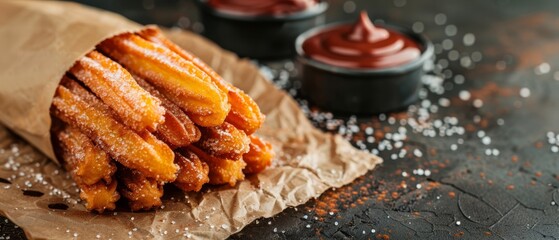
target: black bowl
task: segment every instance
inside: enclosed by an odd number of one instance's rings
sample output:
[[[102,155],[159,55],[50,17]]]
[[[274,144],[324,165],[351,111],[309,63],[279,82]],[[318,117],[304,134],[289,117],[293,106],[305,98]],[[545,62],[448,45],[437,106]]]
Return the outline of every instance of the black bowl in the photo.
[[[365,114],[387,112],[402,109],[418,100],[418,91],[421,86],[421,78],[425,73],[424,67],[428,62],[433,60],[433,45],[427,38],[408,29],[392,25],[378,25],[404,34],[419,43],[421,50],[420,57],[403,65],[395,67],[378,69],[355,69],[333,66],[312,59],[305,55],[302,45],[305,40],[319,32],[341,25],[349,24],[351,23],[336,23],[312,29],[300,35],[296,41],[296,50],[298,54],[298,64],[301,72],[302,94],[313,104],[325,110],[342,113],[357,114]]]
[[[208,5],[205,0],[198,0],[197,2],[201,11],[201,17],[204,28],[203,34],[210,39],[225,49],[232,51],[243,57],[248,57],[258,59],[276,59],[294,57],[296,54],[294,46],[295,40],[300,34],[307,30],[324,23],[324,13],[329,5],[325,1],[303,11],[284,15],[263,15],[253,16],[239,15],[223,12],[215,9]]]

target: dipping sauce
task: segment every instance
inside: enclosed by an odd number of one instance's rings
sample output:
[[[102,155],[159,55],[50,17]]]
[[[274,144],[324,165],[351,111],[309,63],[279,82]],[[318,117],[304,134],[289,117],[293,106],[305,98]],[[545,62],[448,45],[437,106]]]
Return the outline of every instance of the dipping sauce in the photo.
[[[402,33],[373,25],[366,12],[362,11],[359,19],[354,25],[341,25],[326,29],[310,37],[304,41],[302,46],[304,54],[317,61],[334,66],[341,67],[359,69],[379,69],[400,66],[419,58],[421,54],[420,46],[417,42]]]
[[[217,10],[231,14],[251,16],[264,15],[283,15],[302,11],[318,4],[320,0],[208,0],[208,5]]]

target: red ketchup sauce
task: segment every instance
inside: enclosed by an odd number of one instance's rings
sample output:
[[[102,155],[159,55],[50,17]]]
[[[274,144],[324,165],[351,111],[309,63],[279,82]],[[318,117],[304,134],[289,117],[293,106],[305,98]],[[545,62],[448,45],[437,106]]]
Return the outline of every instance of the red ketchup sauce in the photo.
[[[341,67],[359,69],[379,69],[400,66],[419,58],[421,52],[419,44],[405,35],[396,31],[379,27],[373,25],[366,12],[362,10],[359,20],[353,25],[343,25],[326,29],[306,39],[302,46],[304,53],[309,57],[317,61],[334,66]]]
[[[208,3],[212,8],[225,12],[234,14],[251,16],[254,15],[282,15],[302,11],[318,4],[319,0],[209,0]]]

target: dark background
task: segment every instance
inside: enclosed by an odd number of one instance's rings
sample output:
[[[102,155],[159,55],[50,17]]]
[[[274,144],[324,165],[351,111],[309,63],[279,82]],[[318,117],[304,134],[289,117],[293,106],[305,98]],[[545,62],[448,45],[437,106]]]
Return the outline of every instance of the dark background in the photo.
[[[347,186],[328,191],[319,198],[296,208],[291,208],[272,218],[258,220],[231,238],[236,239],[298,239],[303,238],[416,239],[552,239],[559,238],[559,182],[559,153],[553,153],[553,141],[548,140],[547,132],[559,133],[559,115],[556,104],[559,99],[559,22],[559,1],[485,0],[449,0],[445,1],[379,0],[341,1],[330,1],[327,22],[357,18],[358,10],[365,9],[374,18],[420,30],[436,44],[438,61],[431,78],[445,81],[427,81],[422,101],[405,111],[383,115],[349,117],[333,115],[341,124],[327,128],[320,111],[311,106],[307,112],[316,125],[328,131],[342,133],[358,147],[379,153],[386,161],[381,166]],[[79,2],[118,12],[140,23],[154,23],[169,27],[175,26],[198,31],[203,30],[193,1],[138,1],[84,0]],[[297,97],[296,73],[289,72],[292,77],[287,79],[281,74],[290,61],[260,63],[279,85]],[[25,238],[21,230],[2,217],[0,221],[0,237],[14,239]],[[409,125],[410,119],[417,119],[422,109],[430,113],[423,129]],[[402,128],[408,130],[401,144],[391,136]],[[475,36],[475,45],[463,44],[464,36],[468,32]],[[374,144],[366,141],[369,135],[364,131],[369,127],[373,129]],[[465,133],[449,135],[446,130],[463,128]],[[434,129],[437,137],[426,136],[429,129]],[[459,54],[458,60],[451,56],[452,51]],[[310,106],[299,99],[305,110]],[[385,139],[384,150],[378,143]],[[465,90],[471,97],[465,101]],[[386,150],[386,145],[394,146],[392,150]],[[355,130],[348,134],[347,127]],[[488,145],[486,135],[492,139]]]

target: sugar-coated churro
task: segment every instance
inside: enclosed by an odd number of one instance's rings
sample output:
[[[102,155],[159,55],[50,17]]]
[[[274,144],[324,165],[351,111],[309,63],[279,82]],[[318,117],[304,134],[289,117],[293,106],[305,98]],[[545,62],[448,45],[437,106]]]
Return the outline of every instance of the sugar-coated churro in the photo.
[[[241,159],[243,154],[247,153],[249,149],[250,140],[244,132],[236,128],[231,124],[226,122],[221,125],[215,127],[201,128],[202,136],[200,140],[194,144],[206,152],[218,158],[224,158],[232,160],[237,160]]]
[[[251,140],[250,147],[250,151],[242,156],[247,165],[243,171],[247,174],[251,174],[258,173],[262,171],[267,167],[271,165],[274,154],[272,150],[272,145],[269,143],[256,136],[253,135],[249,136]]]
[[[138,83],[138,84],[153,95],[161,100],[162,104],[166,111],[165,116],[165,121],[159,125],[155,135],[160,139],[166,143],[172,148],[176,148],[186,146],[199,140],[201,135],[200,131],[196,125],[192,121],[179,107],[144,80],[137,76],[134,76]]]
[[[146,130],[153,131],[156,129],[157,125],[163,122],[163,118],[164,110],[160,104],[159,100],[140,87],[132,77],[128,71],[115,62],[96,51],[92,51],[85,56],[77,60],[75,64],[69,71],[77,79],[83,83],[112,109],[116,112],[126,125],[139,132]]]
[[[230,109],[228,101],[227,93],[222,91],[212,82],[210,77],[192,63],[182,58],[178,55],[165,47],[147,41],[140,37],[133,34],[122,34],[101,42],[98,47],[102,51],[123,65],[130,71],[154,85],[157,89],[188,113],[191,118],[196,124],[207,127],[220,125],[225,119]]]
[[[131,211],[148,210],[162,206],[161,198],[163,195],[163,185],[152,179],[146,177],[141,172],[124,167],[119,167],[118,173],[119,189],[120,194],[128,200]]]
[[[88,210],[93,211],[102,212],[106,210],[113,210],[115,207],[115,202],[121,197],[116,190],[117,184],[113,176],[116,170],[116,167],[107,154],[91,142],[91,140],[77,129],[69,126],[58,126],[53,132],[55,146],[58,146],[61,158],[65,167],[71,174],[71,176],[80,189],[80,198],[85,201],[85,206]]]
[[[243,170],[246,164],[242,159],[236,161],[232,160],[224,159],[215,157],[192,145],[191,145],[186,148],[196,154],[200,159],[208,165],[209,169],[209,183],[214,185],[227,184],[233,186],[239,181],[243,180],[245,176],[243,173]]]
[[[127,167],[141,171],[142,173],[159,181],[173,181],[176,177],[177,167],[174,163],[174,154],[170,148],[147,131],[140,134],[133,131],[115,120],[112,116],[101,109],[95,107],[95,104],[89,104],[73,93],[67,88],[63,86],[58,86],[53,103],[53,114],[57,117],[71,126],[78,128],[104,150],[113,158]]]
[[[175,163],[179,166],[180,170],[176,180],[175,179],[174,185],[184,191],[193,191],[197,192],[200,191],[203,185],[209,182],[209,176],[208,178],[209,169],[207,164],[199,159],[197,155],[185,149],[175,153],[176,157]]]
[[[211,79],[220,89],[228,94],[228,100],[231,106],[231,110],[227,116],[226,121],[232,124],[239,129],[243,130],[248,134],[254,133],[262,124],[264,120],[264,116],[261,112],[258,106],[251,97],[225,80],[211,68],[201,60],[172,42],[165,37],[158,28],[150,27],[138,33],[138,35],[151,42],[163,45],[183,58],[194,63],[199,68],[211,77]]]

